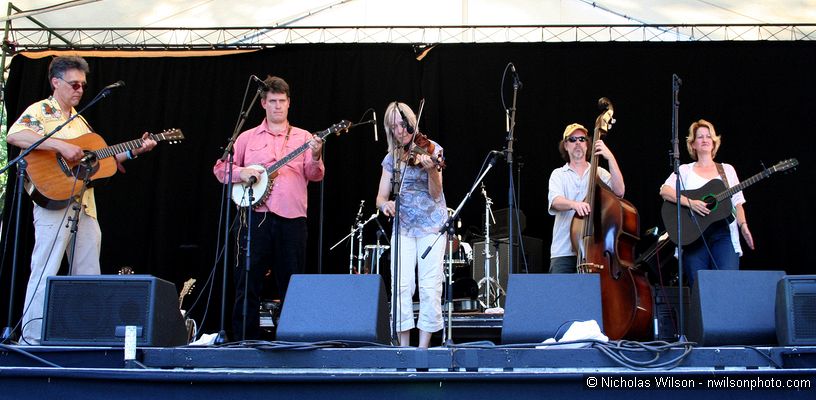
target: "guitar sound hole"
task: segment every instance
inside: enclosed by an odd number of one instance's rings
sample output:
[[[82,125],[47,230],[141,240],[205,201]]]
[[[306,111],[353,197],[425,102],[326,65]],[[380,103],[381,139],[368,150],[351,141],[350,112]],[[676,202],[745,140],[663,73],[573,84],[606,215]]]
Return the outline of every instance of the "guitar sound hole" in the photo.
[[[76,178],[82,180],[87,177],[89,178],[95,174],[98,169],[98,163],[94,162],[87,166],[86,163],[81,163],[77,165],[73,168],[73,176],[78,177]]]

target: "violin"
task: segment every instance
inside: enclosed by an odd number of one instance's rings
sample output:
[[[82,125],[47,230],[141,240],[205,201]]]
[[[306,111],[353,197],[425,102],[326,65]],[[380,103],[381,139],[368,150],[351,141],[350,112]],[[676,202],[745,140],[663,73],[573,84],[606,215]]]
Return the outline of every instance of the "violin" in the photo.
[[[404,156],[403,156],[408,165],[415,166],[420,164],[416,155],[429,155],[434,162],[438,171],[440,171],[446,167],[445,161],[441,152],[438,156],[434,156],[436,145],[425,135],[417,131],[413,138],[413,141],[403,146],[405,151]]]

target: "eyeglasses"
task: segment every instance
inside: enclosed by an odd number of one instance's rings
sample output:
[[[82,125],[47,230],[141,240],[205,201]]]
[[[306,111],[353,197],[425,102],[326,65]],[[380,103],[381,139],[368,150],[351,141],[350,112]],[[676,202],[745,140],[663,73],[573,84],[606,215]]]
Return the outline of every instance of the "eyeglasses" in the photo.
[[[83,90],[87,87],[87,83],[85,82],[72,81],[70,82],[60,77],[57,78],[68,84],[74,91],[78,91],[81,87]]]
[[[566,139],[571,143],[575,143],[576,141],[585,142],[589,139],[585,136],[581,136],[575,137],[571,136]]]

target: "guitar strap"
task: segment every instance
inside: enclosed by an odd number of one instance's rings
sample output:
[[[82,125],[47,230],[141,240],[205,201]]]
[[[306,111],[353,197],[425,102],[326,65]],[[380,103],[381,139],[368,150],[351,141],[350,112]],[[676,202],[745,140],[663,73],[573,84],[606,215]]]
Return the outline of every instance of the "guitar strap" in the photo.
[[[723,165],[720,163],[715,163],[716,166],[719,174],[723,181],[724,181],[726,188],[730,188],[731,187],[728,181],[727,176],[725,173]],[[730,224],[736,217],[736,209],[732,204],[731,215],[731,216],[728,221]]]
[[[95,132],[94,130],[85,118],[81,115],[79,115],[78,118],[79,119],[88,127],[90,133],[91,132]]]
[[[717,169],[720,176],[724,182],[726,186],[726,188],[730,188],[730,184],[729,183],[722,164],[720,163],[715,163]]]

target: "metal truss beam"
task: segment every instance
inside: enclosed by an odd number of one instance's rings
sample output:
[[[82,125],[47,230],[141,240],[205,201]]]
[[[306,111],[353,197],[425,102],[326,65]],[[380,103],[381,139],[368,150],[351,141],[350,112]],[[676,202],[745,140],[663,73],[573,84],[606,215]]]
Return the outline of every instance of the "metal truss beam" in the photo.
[[[703,25],[571,25],[527,26],[400,26],[332,27],[251,27],[184,28],[10,28],[5,45],[17,51],[114,49],[119,50],[254,49],[288,44],[345,43],[401,43],[424,44],[431,43],[570,42],[632,42],[733,41],[816,41],[816,24]]]

